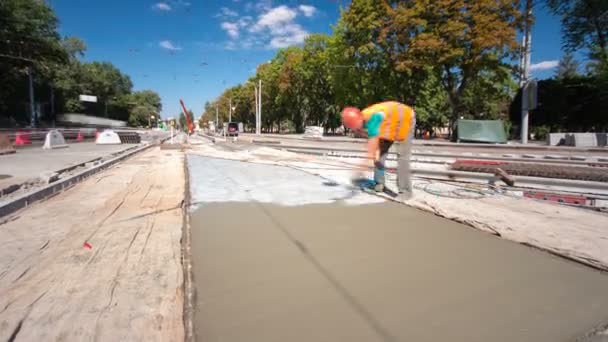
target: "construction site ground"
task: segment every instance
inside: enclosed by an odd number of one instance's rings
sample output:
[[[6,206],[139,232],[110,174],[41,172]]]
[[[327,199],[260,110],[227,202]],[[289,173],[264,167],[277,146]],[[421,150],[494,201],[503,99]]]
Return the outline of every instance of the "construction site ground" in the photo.
[[[183,154],[177,151],[163,151],[155,147],[108,169],[45,201],[36,203],[26,209],[4,218],[0,223],[0,340],[7,341],[182,341],[184,337],[183,312],[183,278],[180,240],[182,236],[184,189]]]
[[[180,341],[188,337],[191,322],[200,341],[439,341],[595,341],[591,331],[605,331],[608,326],[608,231],[608,216],[602,213],[504,195],[472,192],[480,196],[437,196],[465,192],[459,184],[414,179],[414,198],[399,204],[364,192],[350,184],[356,159],[306,156],[266,147],[226,143],[216,144],[194,137],[185,151],[154,147],[113,166],[44,201],[32,205],[0,220],[0,339],[12,341],[51,340],[64,341]],[[182,254],[183,231],[192,233],[191,253]],[[188,273],[191,259],[196,296],[189,290]],[[185,188],[184,162],[189,174],[189,189]],[[193,322],[187,309],[191,303],[195,305]],[[389,174],[388,185],[395,188],[395,179]],[[190,220],[184,220],[185,209],[190,209]]]

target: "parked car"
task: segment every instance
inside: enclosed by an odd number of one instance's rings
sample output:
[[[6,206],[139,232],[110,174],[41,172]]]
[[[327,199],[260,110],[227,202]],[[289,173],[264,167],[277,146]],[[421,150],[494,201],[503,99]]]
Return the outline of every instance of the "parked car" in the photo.
[[[233,136],[238,136],[239,131],[239,127],[237,122],[229,122],[228,125],[227,135],[232,137]]]

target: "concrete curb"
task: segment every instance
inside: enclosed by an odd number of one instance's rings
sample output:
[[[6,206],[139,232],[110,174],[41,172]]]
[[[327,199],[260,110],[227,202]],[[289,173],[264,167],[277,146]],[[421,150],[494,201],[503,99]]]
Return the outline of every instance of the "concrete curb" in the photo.
[[[35,202],[48,198],[58,193],[103,170],[127,158],[156,145],[152,144],[147,144],[102,163],[96,166],[49,185],[29,192],[7,202],[0,204],[0,217],[4,217],[28,206]]]
[[[190,205],[191,201],[190,190],[190,177],[188,165],[188,159],[185,153],[183,165],[184,169],[185,182],[183,210],[182,247],[182,262],[184,278],[184,308],[183,312],[184,330],[184,340],[187,342],[194,342],[195,340],[193,323],[194,325],[195,295],[195,289],[193,285],[193,274],[191,256],[191,238],[190,215]]]
[[[0,155],[5,155],[12,154],[16,153],[16,151],[13,147],[12,149],[4,149],[0,150]]]
[[[205,138],[209,140],[214,143],[219,142],[217,141],[224,142],[227,140],[224,138],[212,136],[205,134],[199,133],[198,135],[201,137]]]

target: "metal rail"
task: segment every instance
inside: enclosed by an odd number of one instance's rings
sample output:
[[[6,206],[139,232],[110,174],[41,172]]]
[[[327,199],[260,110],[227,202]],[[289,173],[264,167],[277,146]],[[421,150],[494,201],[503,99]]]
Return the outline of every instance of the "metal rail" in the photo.
[[[468,155],[458,154],[418,152],[414,150],[411,155],[418,157],[433,158],[433,160],[425,159],[416,159],[413,161],[424,163],[449,163],[458,159],[472,159],[524,163],[533,163],[558,165],[579,166],[608,167],[608,162],[604,161],[588,161],[574,160],[569,156],[559,156],[565,159],[554,159],[558,157],[551,156],[552,159],[544,158],[532,158],[498,157],[474,154]],[[317,147],[289,146],[282,145],[256,144],[285,150],[291,152],[336,157],[364,158],[366,154],[362,151],[353,149],[341,149]],[[389,152],[389,160],[396,160],[398,155],[396,152]]]
[[[523,176],[516,176],[516,186],[508,189],[525,191],[532,190],[540,190],[571,194],[580,194],[595,200],[608,201],[608,183],[565,179]],[[486,173],[446,170],[431,170],[423,168],[412,168],[411,173],[420,178],[470,183],[488,183],[495,175]],[[573,165],[579,165],[598,164],[602,166],[608,166],[607,162],[590,162],[566,160],[547,160],[516,158],[503,158],[468,156],[446,154],[412,153],[416,156],[448,158],[454,159],[477,159],[500,160],[515,162],[525,162]],[[267,146],[292,152],[306,154],[334,157],[345,157],[364,158],[364,152],[356,150],[292,146],[275,145],[267,145]],[[433,163],[448,164],[448,160],[442,161],[418,159],[411,160],[419,163]],[[354,165],[337,161],[345,167],[351,167]],[[396,153],[391,153],[392,159],[396,159]],[[394,168],[388,168],[388,172],[395,172]]]

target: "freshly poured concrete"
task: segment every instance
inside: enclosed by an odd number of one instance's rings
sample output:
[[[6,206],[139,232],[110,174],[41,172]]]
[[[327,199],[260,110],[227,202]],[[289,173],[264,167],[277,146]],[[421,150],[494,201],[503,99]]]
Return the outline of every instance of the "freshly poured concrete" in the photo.
[[[387,203],[356,206],[337,203],[286,207],[257,201],[238,203],[215,197],[220,203],[205,202],[193,213],[191,222],[194,280],[197,293],[195,328],[198,339],[204,341],[571,341],[597,326],[608,322],[608,275],[531,248],[513,243],[402,205]],[[246,184],[249,174],[227,171],[232,180],[213,179],[220,184],[209,185],[209,178],[196,177],[190,168],[192,187],[213,188],[228,182]],[[276,198],[276,194],[269,193],[268,198]]]
[[[197,295],[195,322],[197,337],[203,341],[570,341],[601,323],[608,322],[608,275],[521,245],[511,243],[446,220],[395,204],[357,206],[319,205],[288,207],[254,203],[206,204],[192,215],[192,225],[194,276]]]

